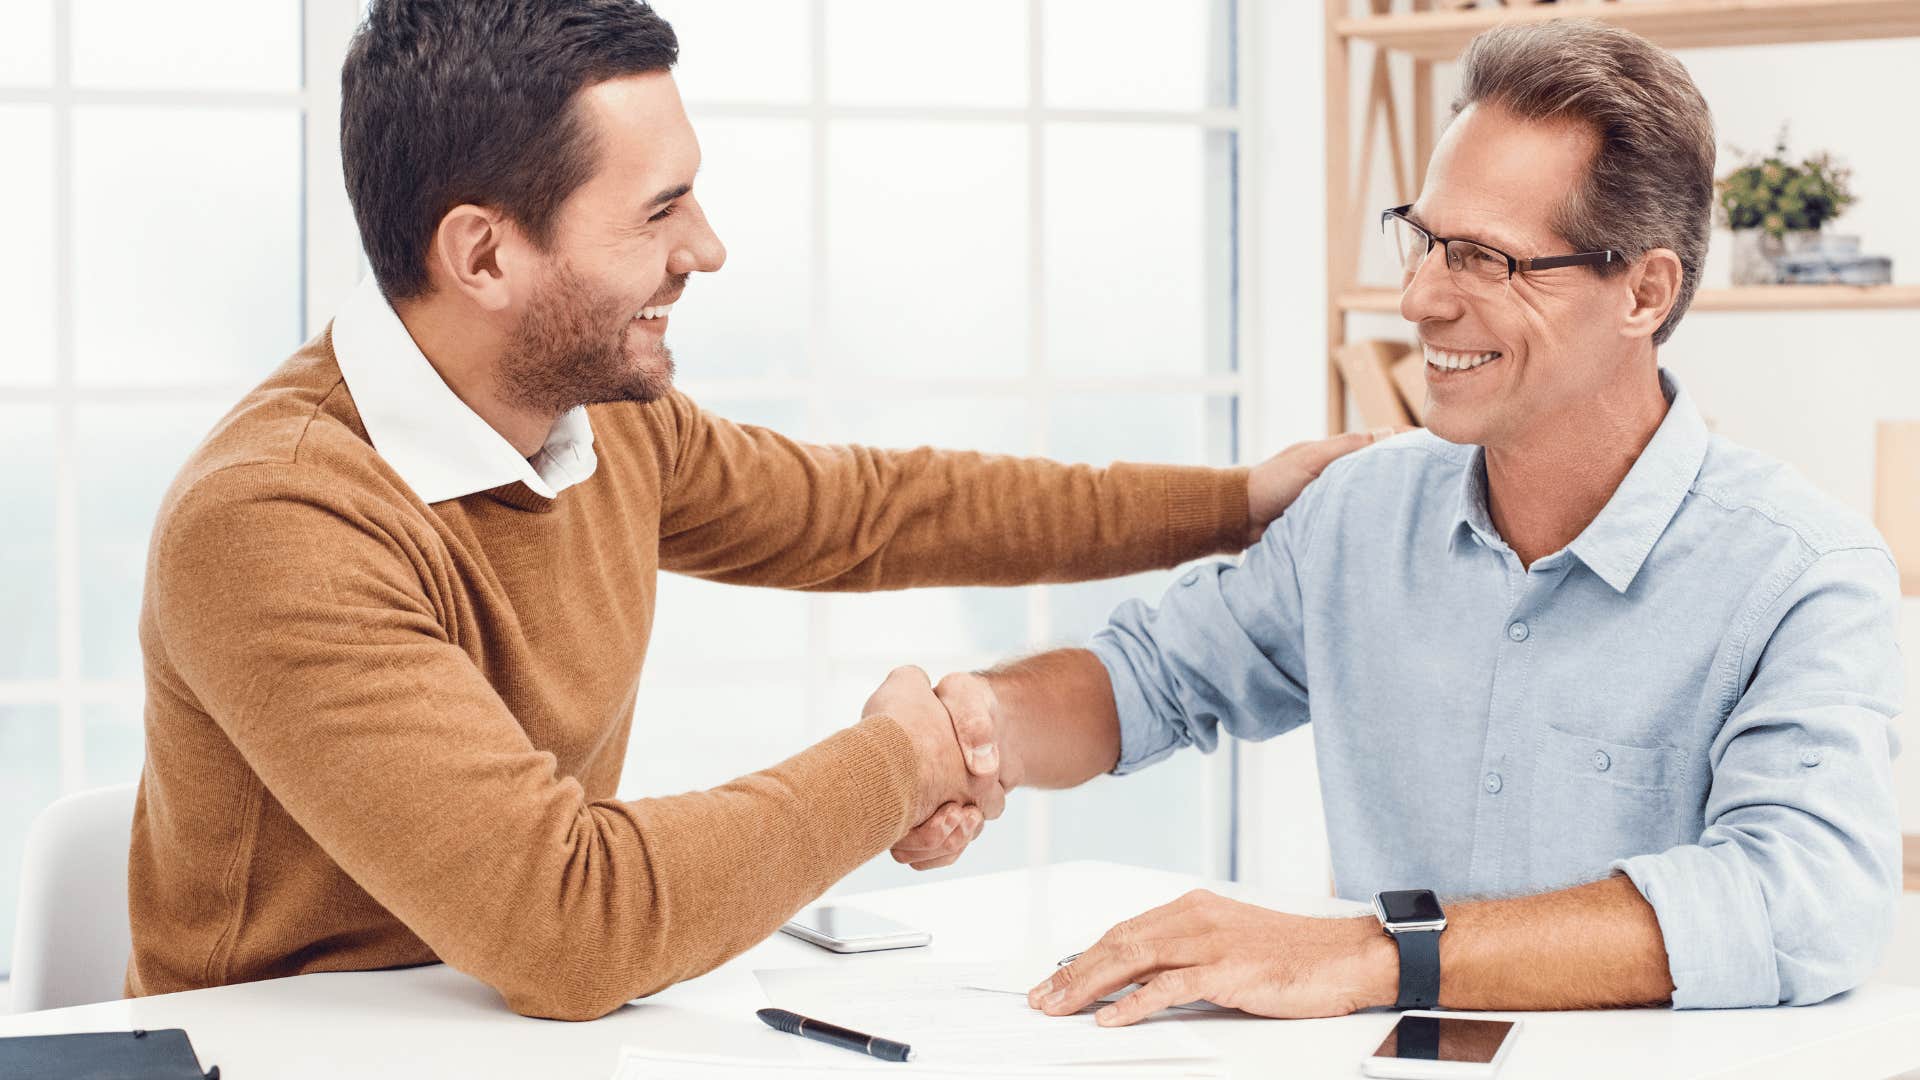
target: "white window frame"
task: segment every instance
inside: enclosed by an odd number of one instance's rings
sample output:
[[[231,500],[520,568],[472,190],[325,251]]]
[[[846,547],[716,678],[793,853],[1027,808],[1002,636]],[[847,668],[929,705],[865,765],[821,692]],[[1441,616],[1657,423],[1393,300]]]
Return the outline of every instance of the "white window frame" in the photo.
[[[914,400],[961,392],[973,397],[1005,397],[1033,415],[1026,452],[1047,455],[1046,407],[1055,400],[1082,393],[1157,392],[1234,396],[1238,404],[1235,461],[1256,461],[1256,447],[1273,445],[1262,422],[1261,324],[1252,298],[1262,294],[1254,232],[1259,178],[1250,138],[1259,128],[1253,49],[1263,5],[1256,0],[1234,0],[1233,58],[1239,81],[1234,106],[1179,110],[1057,108],[1045,106],[1045,0],[1027,0],[1029,33],[1026,106],[848,105],[830,102],[827,75],[827,0],[808,0],[811,83],[806,104],[767,104],[688,100],[696,130],[704,119],[805,119],[810,133],[811,197],[809,230],[812,289],[805,375],[703,380],[686,376],[680,383],[695,400],[769,399],[801,402],[809,430],[818,430],[833,403],[853,396],[865,400]],[[834,121],[857,119],[903,121],[932,125],[1023,124],[1027,134],[1028,369],[1023,376],[980,380],[889,378],[836,373],[830,363],[827,240],[829,225],[829,131]],[[1237,135],[1237,174],[1230,196],[1238,227],[1236,250],[1236,370],[1224,375],[1064,378],[1046,370],[1045,225],[1047,130],[1057,123],[1175,126]],[[808,730],[825,731],[846,724],[850,717],[826,715],[841,678],[876,674],[873,657],[836,653],[829,648],[830,596],[809,594],[805,658],[766,665],[765,678],[806,681]],[[1243,846],[1238,835],[1240,746],[1229,738],[1205,769],[1207,875],[1235,879]],[[738,678],[738,662],[717,657],[713,663],[649,668],[648,685],[698,688]],[[1048,792],[1026,791],[1015,797],[1029,801],[1027,862],[1038,865],[1052,859]],[[1043,589],[1029,591],[1026,647],[1034,650],[1058,646]],[[943,670],[965,670],[1002,658],[961,655],[899,657],[897,662],[920,662],[936,679]]]
[[[231,403],[249,388],[246,382],[183,382],[130,386],[88,386],[77,381],[74,341],[74,120],[76,106],[106,106],[300,110],[304,124],[302,337],[314,330],[355,281],[359,256],[357,234],[341,180],[338,148],[339,68],[345,45],[361,14],[358,0],[303,0],[302,88],[288,91],[219,91],[75,87],[72,78],[73,21],[70,0],[53,0],[52,79],[46,87],[0,87],[0,103],[52,107],[52,199],[54,330],[54,378],[50,384],[4,387],[7,403],[54,407],[54,557],[56,673],[52,679],[0,680],[0,707],[54,706],[58,722],[60,791],[64,795],[86,787],[85,712],[88,705],[111,704],[138,711],[146,690],[139,679],[90,679],[83,674],[76,417],[82,406],[100,404]]]

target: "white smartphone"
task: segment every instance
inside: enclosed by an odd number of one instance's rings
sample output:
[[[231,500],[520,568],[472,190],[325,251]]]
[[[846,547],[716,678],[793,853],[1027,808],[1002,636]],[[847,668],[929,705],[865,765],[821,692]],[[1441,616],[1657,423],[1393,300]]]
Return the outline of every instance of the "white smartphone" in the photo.
[[[1448,1015],[1405,1013],[1372,1055],[1362,1062],[1362,1072],[1370,1077],[1445,1080],[1449,1078],[1493,1078],[1518,1035],[1518,1021],[1484,1020]]]
[[[834,905],[823,905],[805,909],[782,927],[783,932],[837,953],[856,953],[925,946],[931,943],[931,934],[858,909]]]

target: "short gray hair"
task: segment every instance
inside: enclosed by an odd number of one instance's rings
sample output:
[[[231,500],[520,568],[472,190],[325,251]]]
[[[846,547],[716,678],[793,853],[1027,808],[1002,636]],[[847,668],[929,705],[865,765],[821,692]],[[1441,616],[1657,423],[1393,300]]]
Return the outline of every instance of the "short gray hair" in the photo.
[[[1599,136],[1600,145],[1584,183],[1568,194],[1555,217],[1555,228],[1578,252],[1614,248],[1632,260],[1655,248],[1671,248],[1679,257],[1684,274],[1672,311],[1653,336],[1654,345],[1665,343],[1692,301],[1706,255],[1711,225],[1715,140],[1710,110],[1684,66],[1672,55],[1636,34],[1589,19],[1557,19],[1539,23],[1503,26],[1475,36],[1462,56],[1462,84],[1452,113],[1480,103],[1497,106],[1526,121],[1562,119],[1582,122]],[[1616,263],[1595,268],[1602,274],[1622,272],[1626,264]]]

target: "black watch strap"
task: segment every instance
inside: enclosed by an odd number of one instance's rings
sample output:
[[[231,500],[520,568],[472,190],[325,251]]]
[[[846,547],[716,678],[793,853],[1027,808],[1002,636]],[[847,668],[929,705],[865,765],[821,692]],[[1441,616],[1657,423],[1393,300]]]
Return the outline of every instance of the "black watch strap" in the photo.
[[[1399,951],[1399,994],[1396,1009],[1433,1008],[1437,1003],[1440,983],[1439,930],[1411,930],[1392,934]]]

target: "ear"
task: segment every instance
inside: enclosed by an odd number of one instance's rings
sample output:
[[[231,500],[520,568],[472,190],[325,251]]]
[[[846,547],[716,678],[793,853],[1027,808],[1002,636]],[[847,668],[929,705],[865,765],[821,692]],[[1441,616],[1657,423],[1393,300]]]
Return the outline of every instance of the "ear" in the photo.
[[[1647,252],[1629,269],[1625,280],[1631,304],[1622,332],[1627,337],[1650,338],[1665,321],[1679,297],[1683,276],[1682,264],[1677,254],[1670,249],[1656,248]]]
[[[515,281],[509,270],[526,271],[517,249],[520,239],[517,232],[497,210],[464,203],[446,212],[435,231],[427,260],[436,288],[464,296],[484,311],[501,311],[512,303]]]

